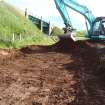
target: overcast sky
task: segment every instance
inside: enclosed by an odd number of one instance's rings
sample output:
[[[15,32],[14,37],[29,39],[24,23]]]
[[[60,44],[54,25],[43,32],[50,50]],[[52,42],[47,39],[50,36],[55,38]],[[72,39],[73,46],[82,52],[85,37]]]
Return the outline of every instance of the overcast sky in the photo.
[[[51,21],[51,23],[58,26],[63,27],[63,22],[61,17],[59,13],[56,8],[53,0],[4,0],[15,6],[18,8],[19,8],[24,11],[25,9],[26,8],[27,8],[29,12],[33,13],[35,15],[39,16],[43,16],[43,18],[49,21],[50,19]],[[84,4],[91,10],[92,10],[93,14],[96,16],[105,16],[105,11],[104,13],[105,7],[105,1],[103,0],[77,0],[79,3]],[[73,24],[75,28],[84,28],[85,23],[84,22],[84,18],[79,14],[69,9],[68,10],[68,11],[70,15],[72,21],[72,25]]]

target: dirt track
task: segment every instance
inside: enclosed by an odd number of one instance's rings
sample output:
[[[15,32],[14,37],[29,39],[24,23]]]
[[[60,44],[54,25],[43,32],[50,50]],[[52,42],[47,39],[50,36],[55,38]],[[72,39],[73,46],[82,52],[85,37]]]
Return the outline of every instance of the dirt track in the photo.
[[[104,63],[104,49],[98,49],[92,48],[85,42],[77,42],[75,45],[72,41],[71,43],[69,40],[65,42],[59,42],[56,44],[52,46],[31,46],[23,48],[19,51],[13,50],[0,50],[0,55],[1,59],[0,64],[0,105],[105,105],[105,81],[104,76],[105,78]],[[99,54],[103,54],[100,58]]]

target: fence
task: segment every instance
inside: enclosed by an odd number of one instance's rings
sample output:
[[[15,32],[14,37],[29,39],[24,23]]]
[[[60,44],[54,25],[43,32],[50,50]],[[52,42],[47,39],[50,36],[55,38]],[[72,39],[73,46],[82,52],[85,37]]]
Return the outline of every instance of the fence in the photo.
[[[30,15],[28,15],[28,18],[31,22],[32,20],[32,23],[36,25],[41,31],[42,32],[46,33],[46,34],[50,35],[51,31],[51,27],[52,29],[50,22],[45,21],[41,16],[41,18]]]
[[[9,35],[0,35],[0,40],[13,42],[18,41],[22,41],[20,40],[26,39],[32,36],[33,35],[29,35],[19,34],[18,35],[13,33]]]
[[[27,40],[27,41],[31,39],[36,40],[38,41],[44,39],[42,40],[46,39],[46,40],[50,38],[51,40],[50,41],[56,38],[56,36],[49,36],[45,34],[46,35],[40,35],[42,36],[38,35],[31,35],[19,34],[15,34],[13,33],[9,35],[0,35],[0,41],[7,42],[15,42],[20,41]]]

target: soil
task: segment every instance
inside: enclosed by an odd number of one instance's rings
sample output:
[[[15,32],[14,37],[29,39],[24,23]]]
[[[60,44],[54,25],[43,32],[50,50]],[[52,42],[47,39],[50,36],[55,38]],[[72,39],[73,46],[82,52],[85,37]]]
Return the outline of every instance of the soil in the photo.
[[[0,52],[0,105],[105,105],[105,65],[105,57],[104,52],[105,54],[105,49],[100,49],[92,46],[97,45],[87,41],[77,42],[73,42],[72,40],[68,39],[61,39],[59,42],[53,45],[49,46],[33,46],[35,45],[25,47],[19,50],[12,49],[8,50],[1,49]]]

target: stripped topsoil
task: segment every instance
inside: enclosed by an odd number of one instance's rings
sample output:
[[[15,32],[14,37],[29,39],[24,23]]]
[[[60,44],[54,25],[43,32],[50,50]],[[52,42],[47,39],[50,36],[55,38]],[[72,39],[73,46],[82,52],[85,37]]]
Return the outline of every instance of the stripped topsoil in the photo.
[[[87,41],[77,42],[74,43],[72,40],[68,39],[61,39],[60,41],[55,44],[51,46],[28,46],[23,48],[19,50],[11,49],[13,50],[5,50],[1,49],[0,52],[0,105],[105,105],[105,53],[105,48],[101,49],[94,47],[93,48],[93,43]]]

